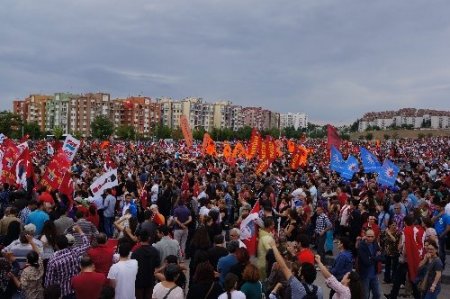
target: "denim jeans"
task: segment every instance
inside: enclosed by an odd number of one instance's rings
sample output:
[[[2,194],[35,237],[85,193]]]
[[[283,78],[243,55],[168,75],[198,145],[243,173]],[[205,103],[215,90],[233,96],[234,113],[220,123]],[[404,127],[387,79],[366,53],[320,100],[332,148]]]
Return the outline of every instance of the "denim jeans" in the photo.
[[[370,293],[372,293],[372,298],[375,299],[380,299],[380,286],[377,275],[374,277],[368,277],[362,280],[362,284],[364,292],[364,297],[362,298],[366,298],[368,299],[370,297]]]
[[[432,292],[429,290],[426,292],[423,298],[424,299],[437,299],[441,289],[441,285],[437,286],[434,292]]]
[[[444,267],[445,267],[446,253],[446,242],[447,236],[443,236],[445,237],[440,237],[438,238],[439,246],[439,256],[442,262]]]
[[[112,217],[104,217],[104,226],[105,234],[109,237],[107,238],[112,238],[113,236],[114,231],[113,227],[114,219],[116,218]]]

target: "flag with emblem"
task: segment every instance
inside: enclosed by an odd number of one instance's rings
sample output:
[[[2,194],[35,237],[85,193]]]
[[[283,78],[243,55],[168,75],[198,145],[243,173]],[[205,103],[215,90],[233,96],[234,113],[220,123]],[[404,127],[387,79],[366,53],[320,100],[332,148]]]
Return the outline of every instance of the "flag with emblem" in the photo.
[[[383,164],[381,168],[379,168],[377,180],[378,183],[383,186],[394,186],[395,183],[399,172],[399,167],[397,167],[394,163],[387,159],[386,159]]]
[[[364,147],[360,147],[360,155],[365,173],[374,173],[378,172],[378,171],[381,166],[380,162],[378,160],[374,154],[373,154],[368,150]]]

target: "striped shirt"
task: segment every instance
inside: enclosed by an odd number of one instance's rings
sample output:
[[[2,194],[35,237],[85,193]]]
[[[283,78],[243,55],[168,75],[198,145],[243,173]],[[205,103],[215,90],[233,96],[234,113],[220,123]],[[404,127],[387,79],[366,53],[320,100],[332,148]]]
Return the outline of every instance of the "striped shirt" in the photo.
[[[327,228],[332,226],[332,224],[329,219],[325,213],[323,213],[317,217],[316,222],[315,232],[318,234],[322,232]]]
[[[63,249],[54,253],[53,257],[49,260],[47,270],[44,287],[48,287],[52,285],[59,285],[61,288],[61,295],[65,296],[75,293],[71,286],[71,279],[79,273],[80,269],[80,263],[79,258],[84,254],[90,246],[88,238],[85,235],[81,236],[82,240],[81,246],[76,246]]]

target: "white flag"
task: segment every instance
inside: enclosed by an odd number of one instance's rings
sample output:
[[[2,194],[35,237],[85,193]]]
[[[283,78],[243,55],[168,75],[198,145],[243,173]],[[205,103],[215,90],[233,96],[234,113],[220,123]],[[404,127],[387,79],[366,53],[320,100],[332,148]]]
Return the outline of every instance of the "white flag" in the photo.
[[[66,153],[69,160],[72,161],[74,158],[76,154],[79,147],[80,147],[81,141],[75,138],[71,135],[67,135],[67,136],[64,143],[62,148],[65,153]]]
[[[114,169],[110,171],[105,173],[100,177],[90,186],[90,190],[92,191],[94,198],[102,195],[104,191],[105,190],[114,187],[118,185],[117,170],[118,169]]]

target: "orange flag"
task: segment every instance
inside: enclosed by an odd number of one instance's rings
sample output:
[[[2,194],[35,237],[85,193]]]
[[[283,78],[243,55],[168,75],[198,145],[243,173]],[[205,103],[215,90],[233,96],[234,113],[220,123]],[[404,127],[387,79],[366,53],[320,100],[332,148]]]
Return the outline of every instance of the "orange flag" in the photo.
[[[223,156],[226,158],[230,158],[232,155],[231,147],[229,143],[227,142],[224,143]]]
[[[182,132],[184,138],[187,146],[190,147],[193,145],[193,137],[191,129],[189,125],[189,123],[185,115],[181,115],[180,118],[180,125]]]
[[[246,156],[246,152],[244,147],[242,143],[241,142],[237,142],[232,152],[232,157],[235,158],[240,157],[244,157]]]
[[[255,128],[253,128],[250,140],[249,145],[247,156],[248,159],[250,159],[254,157],[260,150],[260,147],[262,142],[260,132]]]
[[[202,147],[204,152],[205,153],[209,155],[215,156],[217,155],[215,143],[208,133],[205,133],[204,135]]]
[[[280,139],[276,139],[278,140],[275,140],[275,142],[277,154],[278,157],[282,157],[283,155],[283,150],[282,152],[283,145],[282,141]]]
[[[277,158],[277,154],[276,145],[271,136],[266,136],[266,141],[267,145],[266,146],[267,158],[272,162]]]
[[[256,168],[255,173],[258,175],[263,172],[267,170],[268,169],[270,165],[270,161],[268,160],[264,160],[260,161],[260,162]]]
[[[111,143],[107,140],[106,140],[102,142],[100,146],[101,149],[103,150],[109,146],[110,144]]]
[[[293,140],[288,140],[287,143],[287,145],[289,153],[293,153],[295,150],[296,146],[295,142],[291,141]]]
[[[260,160],[262,160],[263,161],[268,159],[267,148],[268,148],[268,144],[267,140],[261,140],[260,144],[259,153]]]

